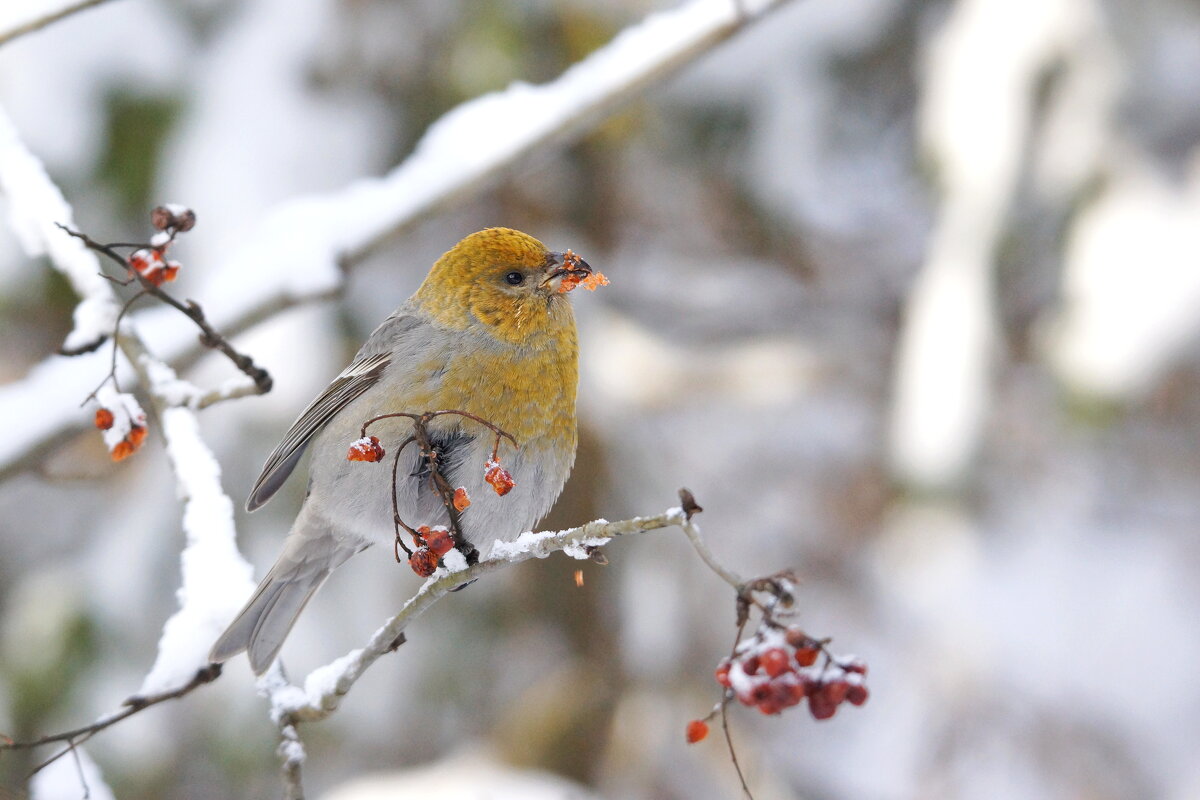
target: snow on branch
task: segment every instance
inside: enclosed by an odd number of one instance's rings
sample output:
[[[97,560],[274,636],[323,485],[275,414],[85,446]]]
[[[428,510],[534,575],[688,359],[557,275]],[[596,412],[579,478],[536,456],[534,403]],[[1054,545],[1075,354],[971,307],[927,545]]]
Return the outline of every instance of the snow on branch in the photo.
[[[197,416],[186,404],[196,391],[194,387],[178,379],[168,365],[143,355],[138,366],[159,411],[166,448],[184,504],[183,527],[187,542],[181,554],[182,582],[177,594],[181,608],[165,623],[155,664],[145,678],[139,694],[154,694],[180,684],[206,666],[209,647],[240,607],[242,598],[250,595],[254,590],[253,569],[237,549],[233,504],[220,485],[221,470],[218,462],[200,436]]]
[[[388,238],[429,214],[471,196],[513,168],[520,159],[552,141],[580,136],[640,91],[671,76],[711,48],[788,0],[693,0],[673,10],[654,14],[634,25],[551,82],[535,86],[524,83],[463,103],[434,122],[409,157],[383,178],[360,180],[335,193],[295,198],[264,214],[264,222],[215,277],[211,292],[224,300],[212,313],[213,326],[231,335],[297,304],[330,297],[341,288],[342,268],[359,262]],[[66,369],[53,357],[34,368],[23,383],[0,388],[0,418],[35,420],[32,425],[0,442],[0,478],[18,469],[54,438],[79,427],[78,412],[61,382],[78,383],[78,370]],[[153,332],[155,342],[168,364],[195,352],[194,338],[172,329]],[[161,322],[163,308],[132,314],[140,326]],[[35,418],[23,413],[32,394],[41,405]],[[68,220],[40,214],[40,227]],[[245,284],[245,274],[257,276],[252,287]]]
[[[395,650],[403,640],[407,626],[453,590],[483,576],[527,560],[546,557],[560,551],[579,559],[591,559],[593,550],[618,537],[643,533],[661,528],[692,526],[683,508],[675,507],[657,515],[614,522],[599,520],[561,531],[526,532],[512,542],[496,542],[489,557],[458,571],[439,568],[405,604],[400,611],[375,632],[365,645],[326,665],[313,670],[304,680],[304,688],[279,684],[277,676],[264,678],[262,688],[271,696],[274,717],[292,724],[319,720],[328,716],[337,708],[341,698],[379,657]]]
[[[6,0],[5,4],[0,4],[0,46],[23,35],[36,31],[80,11],[99,5],[107,0],[23,0]]]
[[[47,256],[53,266],[65,276],[81,299],[74,312],[74,327],[63,344],[63,352],[80,353],[97,348],[113,330],[121,305],[108,282],[103,278],[96,255],[59,228],[57,224],[70,225],[73,221],[71,208],[58,188],[46,173],[41,161],[26,148],[4,110],[0,107],[0,192],[8,198],[11,224],[26,254],[31,257]]]

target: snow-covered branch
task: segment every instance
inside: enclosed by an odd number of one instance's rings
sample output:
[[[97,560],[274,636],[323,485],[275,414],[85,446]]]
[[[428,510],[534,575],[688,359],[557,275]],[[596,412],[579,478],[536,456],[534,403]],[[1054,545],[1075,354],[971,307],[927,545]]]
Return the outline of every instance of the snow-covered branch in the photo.
[[[305,678],[303,688],[280,682],[278,674],[269,672],[259,686],[271,699],[274,717],[292,723],[316,721],[329,716],[363,673],[380,657],[396,649],[410,623],[455,589],[480,577],[534,558],[543,558],[560,551],[578,560],[591,558],[594,550],[616,538],[674,526],[692,525],[682,507],[674,507],[658,515],[611,522],[599,520],[562,531],[526,532],[512,542],[496,542],[489,557],[461,570],[452,572],[442,567],[430,577],[400,611],[375,632],[367,643],[330,663],[314,670]]]
[[[23,3],[11,0],[0,7],[0,46],[23,35],[36,31],[80,11],[99,5],[107,0],[27,0]]]
[[[671,76],[722,41],[789,0],[693,0],[673,10],[654,14],[634,25],[551,82],[535,86],[524,83],[463,103],[432,124],[411,155],[384,177],[360,180],[335,193],[294,198],[267,212],[250,241],[236,250],[208,290],[223,301],[211,311],[212,325],[230,335],[296,304],[332,296],[342,287],[342,268],[356,264],[388,238],[432,213],[474,195],[550,142],[576,139],[648,87]],[[79,382],[83,397],[91,388],[78,378],[85,363],[66,368],[53,356],[33,369],[22,383],[0,389],[0,418],[33,419],[31,425],[0,442],[0,478],[11,474],[42,451],[48,441],[81,427],[73,392],[66,388]],[[195,354],[194,337],[168,329],[159,331],[164,309],[150,309],[133,315],[138,328],[154,326],[153,339],[166,362],[179,366],[184,353]],[[42,212],[37,223],[43,227],[70,220]],[[32,394],[39,404],[36,415],[23,414]],[[243,280],[246,273],[257,276],[252,287]]]

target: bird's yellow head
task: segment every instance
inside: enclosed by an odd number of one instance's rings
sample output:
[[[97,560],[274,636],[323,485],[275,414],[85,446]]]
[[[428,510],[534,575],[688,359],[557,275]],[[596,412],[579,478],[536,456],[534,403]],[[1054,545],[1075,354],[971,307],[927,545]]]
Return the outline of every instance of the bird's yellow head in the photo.
[[[506,228],[489,228],[466,237],[437,260],[413,299],[419,308],[443,326],[463,330],[481,327],[500,340],[516,344],[532,344],[535,339],[556,336],[567,330],[574,331],[574,320],[569,301],[561,290],[564,276],[590,270],[586,263],[548,250],[540,241],[522,232]]]

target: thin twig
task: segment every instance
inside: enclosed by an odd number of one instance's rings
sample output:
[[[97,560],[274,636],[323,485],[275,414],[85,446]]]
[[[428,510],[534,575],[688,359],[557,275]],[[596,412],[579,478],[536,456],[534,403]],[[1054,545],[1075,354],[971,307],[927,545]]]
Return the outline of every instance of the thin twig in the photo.
[[[107,0],[79,0],[79,1],[49,13],[31,19],[4,31],[0,31],[0,46],[21,36],[38,30],[78,12],[101,4]]]
[[[154,247],[150,245],[115,245],[102,243],[81,232],[59,225],[61,229],[71,236],[80,240],[90,249],[103,254],[127,270],[140,285],[144,294],[148,294],[186,315],[201,331],[200,341],[205,347],[219,351],[255,383],[259,394],[264,394],[272,388],[273,380],[266,370],[256,365],[250,357],[237,351],[219,331],[212,327],[200,305],[189,299],[181,302],[152,282],[135,269],[131,269],[128,260],[115,250],[116,246]]]
[[[213,682],[221,673],[221,664],[210,664],[199,670],[188,683],[175,689],[149,695],[133,696],[124,701],[122,709],[105,716],[88,725],[59,733],[46,735],[34,740],[20,741],[11,740],[6,737],[0,737],[0,751],[30,749],[53,743],[66,742],[74,746],[77,740],[83,740],[145,709],[158,704],[185,696],[200,686]],[[40,766],[44,766],[69,752],[69,747]]]

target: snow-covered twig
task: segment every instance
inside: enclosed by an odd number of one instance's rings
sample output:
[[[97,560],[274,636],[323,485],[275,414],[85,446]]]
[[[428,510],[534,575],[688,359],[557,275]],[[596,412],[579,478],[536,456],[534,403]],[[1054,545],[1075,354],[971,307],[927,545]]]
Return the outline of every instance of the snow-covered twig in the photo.
[[[3,13],[0,17],[0,46],[23,35],[36,31],[73,14],[100,4],[107,0],[40,0],[40,2],[14,2],[10,0],[3,8]]]

